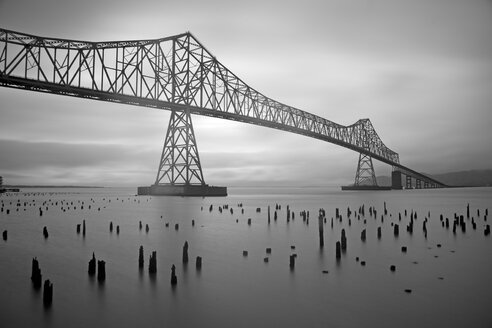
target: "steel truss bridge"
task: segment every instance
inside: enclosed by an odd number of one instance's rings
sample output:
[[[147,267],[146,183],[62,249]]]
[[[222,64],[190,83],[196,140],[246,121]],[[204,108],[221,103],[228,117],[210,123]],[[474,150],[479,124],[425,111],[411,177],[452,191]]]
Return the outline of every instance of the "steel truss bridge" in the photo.
[[[0,29],[0,86],[168,110],[172,112],[155,183],[157,185],[205,185],[190,114],[208,116],[258,125],[290,132],[326,141],[360,153],[354,185],[376,184],[372,158],[393,166],[393,188],[402,189],[402,174],[406,176],[406,188],[423,188],[446,187],[443,183],[400,164],[398,154],[387,147],[378,135],[369,119],[362,119],[349,126],[344,126],[271,99],[249,86],[217,60],[190,32],[160,39],[125,41],[95,42],[48,38]]]

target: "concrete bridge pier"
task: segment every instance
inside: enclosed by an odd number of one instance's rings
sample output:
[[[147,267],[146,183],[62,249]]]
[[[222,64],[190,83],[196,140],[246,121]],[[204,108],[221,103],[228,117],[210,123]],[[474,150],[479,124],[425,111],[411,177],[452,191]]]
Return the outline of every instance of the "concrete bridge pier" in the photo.
[[[391,189],[399,190],[403,189],[402,182],[402,172],[398,170],[393,170],[392,173],[392,184]]]

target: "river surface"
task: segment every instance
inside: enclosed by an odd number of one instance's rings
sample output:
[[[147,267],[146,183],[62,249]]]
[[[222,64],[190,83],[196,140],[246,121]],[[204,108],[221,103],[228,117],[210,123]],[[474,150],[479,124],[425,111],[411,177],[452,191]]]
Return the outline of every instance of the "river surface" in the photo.
[[[96,189],[24,189],[22,193],[0,195],[0,231],[8,230],[7,241],[0,240],[0,327],[344,327],[492,327],[492,236],[484,236],[485,225],[491,223],[485,216],[486,208],[492,209],[492,188],[475,188],[365,192],[344,192],[334,188],[229,188],[229,196],[221,198],[192,198],[135,196],[135,189],[100,188]],[[37,256],[44,281],[49,278],[55,288],[51,307],[43,306],[43,292],[33,288],[30,278],[32,258]],[[97,259],[106,261],[106,279],[102,284],[88,274],[88,263],[94,252]],[[337,262],[335,247],[344,228],[347,236],[347,249]],[[320,207],[326,211],[326,221],[323,225],[324,247],[320,248],[318,215]],[[455,214],[465,216],[466,232],[459,227],[454,234],[451,226]],[[151,251],[157,251],[157,273],[153,276],[147,271]],[[140,245],[144,247],[145,263],[143,271],[137,266]],[[182,262],[183,244],[189,243],[189,264]],[[405,230],[412,212],[416,213],[412,235]],[[176,265],[177,286],[171,287],[171,266]],[[77,233],[76,228],[85,219],[87,234]],[[197,270],[195,264],[197,255],[203,258],[202,270]],[[443,227],[439,217],[450,219],[450,229]],[[289,267],[291,254],[297,254],[294,269]],[[300,211],[310,212],[309,222],[303,221]],[[395,238],[393,224],[399,224],[399,235]],[[369,207],[376,208],[377,217],[369,215]],[[287,222],[287,205],[294,216]],[[365,216],[359,215],[357,210],[364,205]],[[49,237],[43,238],[43,226],[48,229]],[[422,230],[427,217],[427,238]],[[361,240],[362,229],[366,229],[366,241]],[[274,221],[274,214],[277,203],[281,206]],[[381,239],[377,238],[377,227],[381,227]],[[336,208],[340,210],[341,220],[336,218]],[[352,211],[349,224],[347,207]],[[470,219],[465,215],[469,203]],[[268,205],[271,219],[268,224]],[[472,228],[472,217],[477,229]],[[110,232],[110,221],[115,229]]]

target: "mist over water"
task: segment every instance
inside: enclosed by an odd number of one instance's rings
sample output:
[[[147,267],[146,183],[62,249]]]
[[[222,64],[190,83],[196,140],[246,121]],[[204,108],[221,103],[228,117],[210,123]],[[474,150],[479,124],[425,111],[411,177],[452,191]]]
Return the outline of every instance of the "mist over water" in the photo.
[[[485,210],[492,202],[492,188],[477,188],[364,192],[343,192],[333,188],[230,188],[227,198],[135,197],[135,189],[25,189],[25,193],[0,195],[4,210],[0,215],[0,231],[8,230],[8,241],[0,241],[0,327],[163,327],[361,327],[490,327],[492,323],[490,308],[492,265],[492,236],[484,236]],[[54,282],[53,305],[47,309],[43,307],[42,290],[34,290],[30,279],[32,257],[38,258],[43,278]],[[106,260],[106,281],[101,283],[87,274],[88,263],[94,251],[97,260]],[[335,257],[335,243],[339,241],[342,227],[347,233],[347,249],[338,263]],[[325,208],[327,221],[324,225],[324,248],[319,247],[318,210]],[[454,213],[465,216],[466,233],[458,227],[454,235],[451,228]],[[151,251],[157,251],[157,274],[153,277],[147,272]],[[406,231],[412,209],[417,214],[412,235]],[[189,245],[189,264],[182,264],[182,250],[186,240]],[[144,269],[138,269],[138,251],[141,244],[144,249]],[[172,264],[176,265],[177,285],[173,288],[170,283]],[[452,221],[449,230],[441,226],[440,214]],[[77,234],[76,228],[85,219],[87,234]],[[289,269],[289,255],[297,254],[294,270]],[[303,209],[310,212],[309,225],[299,215]],[[203,257],[202,270],[195,269],[196,256]],[[399,223],[400,236],[394,237],[392,223]],[[365,205],[365,217],[357,218],[357,209]],[[335,208],[341,209],[342,221],[335,219]],[[377,217],[369,216],[370,205],[377,209]],[[276,222],[274,216],[276,204],[282,205]],[[295,217],[287,222],[287,204]],[[428,233],[425,239],[422,227],[426,216]],[[363,228],[368,232],[365,243],[360,238]],[[42,231],[46,225],[50,237],[44,239]],[[470,203],[470,219],[466,219],[466,205]],[[347,217],[347,206],[352,212],[350,226]],[[382,227],[382,239],[377,238],[377,227]],[[476,231],[471,226],[471,216],[477,224]],[[268,205],[271,212],[271,221],[268,225]],[[219,206],[229,205],[220,214]],[[396,272],[389,271],[391,264],[396,266]],[[111,221],[114,227],[113,232],[108,229]],[[384,202],[389,214],[384,215]]]

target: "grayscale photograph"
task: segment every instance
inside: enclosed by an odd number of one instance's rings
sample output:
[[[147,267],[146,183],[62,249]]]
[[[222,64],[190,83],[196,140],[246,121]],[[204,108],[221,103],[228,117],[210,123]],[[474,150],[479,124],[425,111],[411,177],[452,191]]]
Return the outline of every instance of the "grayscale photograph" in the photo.
[[[492,242],[489,213],[492,208],[492,0],[308,0],[304,1],[146,0],[0,0],[0,263],[0,324],[1,328],[65,327],[269,327],[384,327],[492,327]]]

